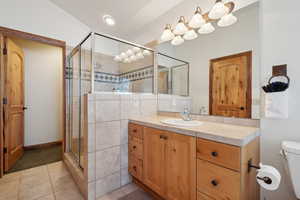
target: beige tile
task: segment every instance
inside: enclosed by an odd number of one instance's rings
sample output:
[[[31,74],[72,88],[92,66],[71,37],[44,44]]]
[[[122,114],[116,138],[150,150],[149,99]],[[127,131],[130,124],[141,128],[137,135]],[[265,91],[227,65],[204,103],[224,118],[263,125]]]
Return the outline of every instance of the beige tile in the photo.
[[[45,165],[41,166],[32,168],[22,171],[21,172],[21,176],[23,177],[42,174],[47,174],[47,166]]]
[[[120,172],[113,174],[109,176],[102,178],[104,179],[97,180],[96,185],[96,197],[100,197],[106,194],[119,188],[120,186]]]
[[[120,190],[122,190],[123,193],[128,194],[138,189],[138,186],[133,183],[129,183],[131,184],[128,184],[122,187]]]
[[[99,179],[114,173],[118,171],[120,171],[120,147],[115,147],[113,148],[107,149],[103,151],[100,151],[96,152],[96,179]]]
[[[55,200],[55,198],[54,194],[49,194],[51,195],[44,196],[37,199],[35,200]]]
[[[95,157],[96,153],[88,153],[88,182],[95,181],[95,171],[96,169],[95,170],[96,165],[95,162],[96,164]]]
[[[20,187],[23,188],[27,188],[36,187],[34,186],[42,184],[46,183],[50,184],[50,179],[47,172],[45,173],[29,174],[22,176],[20,180]]]
[[[65,176],[57,178],[54,182],[52,179],[52,184],[55,192],[64,191],[64,190],[77,189],[77,187],[72,177],[70,176],[72,175],[67,175]]]
[[[110,121],[112,122],[108,122],[98,123],[96,125],[96,151],[101,150],[115,146],[120,145],[121,126],[121,122],[119,121]]]
[[[33,200],[49,195],[53,193],[50,183],[44,183],[42,184],[38,184],[31,187],[25,186],[25,187],[21,185],[20,187],[19,198],[21,200]]]
[[[55,193],[55,199],[58,200],[83,200],[83,198],[78,189],[77,188],[73,189],[75,188],[71,189],[69,189],[60,191]]]
[[[117,200],[122,197],[126,195],[122,190],[118,190],[114,191],[103,196],[99,198],[96,199],[98,200]]]
[[[3,176],[0,180],[0,185],[6,183],[19,180],[21,176],[21,172],[15,172],[13,173],[7,174]]]
[[[19,180],[15,180],[17,181],[11,181],[0,185],[0,200],[10,200],[17,199],[18,195],[19,185]]]
[[[52,181],[55,181],[61,177],[65,176],[70,175],[70,174],[65,164],[61,161],[59,162],[58,162],[47,165],[50,177]]]

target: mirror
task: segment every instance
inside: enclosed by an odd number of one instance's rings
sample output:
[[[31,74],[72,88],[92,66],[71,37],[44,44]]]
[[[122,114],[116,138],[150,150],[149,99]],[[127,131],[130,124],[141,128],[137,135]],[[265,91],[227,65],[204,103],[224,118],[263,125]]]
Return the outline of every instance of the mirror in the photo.
[[[176,46],[172,45],[170,41],[161,43],[157,46],[157,50],[161,53],[158,57],[158,63],[159,109],[161,111],[176,112],[182,112],[184,107],[188,107],[193,114],[207,114],[220,116],[246,118],[252,118],[256,119],[260,117],[260,112],[259,59],[259,4],[255,3],[234,12],[238,20],[236,24],[226,27],[219,27],[215,21],[212,25],[216,28],[214,32],[209,34],[198,34],[198,38],[190,41],[186,40],[183,44]]]

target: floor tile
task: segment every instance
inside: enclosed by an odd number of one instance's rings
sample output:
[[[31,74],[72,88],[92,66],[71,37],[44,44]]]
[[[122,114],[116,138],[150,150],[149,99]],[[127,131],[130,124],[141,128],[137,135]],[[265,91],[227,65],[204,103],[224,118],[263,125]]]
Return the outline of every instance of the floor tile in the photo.
[[[70,176],[72,175],[69,175],[61,177],[58,178],[54,181],[52,181],[53,187],[55,192],[56,192],[72,189],[77,189],[77,187],[72,177]]]
[[[6,200],[17,199],[18,195],[19,185],[20,184],[19,180],[15,180],[17,181],[13,181],[1,184],[0,187],[0,200]]]
[[[3,184],[10,182],[19,180],[21,176],[21,172],[15,172],[13,173],[5,174],[0,180],[0,185]]]
[[[78,189],[69,189],[67,190],[63,190],[55,193],[56,200],[83,200],[83,198]]]
[[[128,184],[122,187],[120,190],[126,194],[128,194],[140,188],[136,185],[137,184],[131,183],[129,184]]]
[[[37,199],[35,200],[55,200],[55,198],[54,194],[49,194],[51,195],[44,196]]]
[[[22,185],[20,186],[19,199],[22,200],[34,200],[39,198],[44,197],[53,193],[52,188],[50,183],[46,183],[42,184],[36,185],[32,187],[23,187]]]

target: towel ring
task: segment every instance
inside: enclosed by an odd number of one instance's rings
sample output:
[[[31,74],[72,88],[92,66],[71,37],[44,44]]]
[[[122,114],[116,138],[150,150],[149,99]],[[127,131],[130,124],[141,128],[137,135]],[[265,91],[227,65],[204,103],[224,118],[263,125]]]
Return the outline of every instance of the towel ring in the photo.
[[[287,86],[289,87],[290,82],[290,78],[286,75],[280,75],[278,76],[279,75],[270,77],[269,81],[267,82],[270,84],[271,84],[271,80],[276,77],[281,77],[281,76],[286,78],[287,80]]]

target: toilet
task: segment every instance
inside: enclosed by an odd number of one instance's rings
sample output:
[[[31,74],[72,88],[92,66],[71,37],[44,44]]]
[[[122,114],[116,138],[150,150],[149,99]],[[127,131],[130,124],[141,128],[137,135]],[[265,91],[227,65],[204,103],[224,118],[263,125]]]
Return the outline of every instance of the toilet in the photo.
[[[291,181],[293,185],[293,188],[297,198],[300,199],[300,155],[300,142],[284,141],[282,143],[282,153],[285,155]]]

